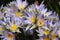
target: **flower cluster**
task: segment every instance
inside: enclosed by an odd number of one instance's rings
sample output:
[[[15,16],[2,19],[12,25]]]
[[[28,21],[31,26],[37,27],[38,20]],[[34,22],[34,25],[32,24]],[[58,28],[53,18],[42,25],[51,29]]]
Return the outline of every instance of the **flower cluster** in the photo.
[[[15,33],[16,32],[21,33],[20,28],[23,29],[24,33],[25,32],[29,30],[31,34],[33,34],[33,30],[34,30],[38,33],[37,36],[39,36],[39,39],[36,40],[59,40],[60,36],[60,21],[58,17],[58,13],[57,15],[56,12],[51,11],[46,8],[42,2],[40,5],[35,5],[33,4],[29,6],[26,8],[25,7],[29,4],[25,1],[27,0],[24,1],[18,0],[15,1],[9,3],[11,4],[7,4],[7,5],[3,7],[4,6],[1,6],[0,11],[0,36],[1,34],[0,38],[3,40],[15,40],[14,32]]]

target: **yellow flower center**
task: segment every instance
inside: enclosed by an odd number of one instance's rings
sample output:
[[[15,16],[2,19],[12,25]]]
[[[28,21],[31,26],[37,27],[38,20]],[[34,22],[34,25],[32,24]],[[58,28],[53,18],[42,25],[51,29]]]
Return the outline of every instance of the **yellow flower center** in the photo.
[[[23,6],[19,5],[21,6],[18,6],[19,11],[20,10],[23,9]]]
[[[37,19],[37,26],[41,26],[42,24],[42,20],[41,19]]]
[[[46,30],[42,31],[43,34],[48,35],[50,33]]]
[[[20,17],[21,15],[21,13],[17,12],[15,12],[15,16],[17,17]]]
[[[17,27],[15,24],[11,24],[10,26],[10,30],[13,31],[15,31]]]
[[[3,32],[3,28],[1,26],[0,28],[0,34],[4,33]]]
[[[0,29],[1,32],[3,30],[1,26]]]
[[[35,18],[34,17],[30,17],[29,22],[34,23],[35,22]]]
[[[52,34],[50,36],[52,40],[54,40],[55,36],[56,35]]]
[[[49,38],[45,37],[44,36],[43,40],[49,40]]]
[[[12,40],[13,36],[10,34],[6,34],[6,36],[7,40]]]

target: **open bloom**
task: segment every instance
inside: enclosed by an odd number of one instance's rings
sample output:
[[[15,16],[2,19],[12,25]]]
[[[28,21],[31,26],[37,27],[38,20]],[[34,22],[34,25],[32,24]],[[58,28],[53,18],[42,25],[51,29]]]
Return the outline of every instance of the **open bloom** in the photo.
[[[9,5],[12,7],[12,12],[10,9],[10,7],[5,7],[5,10],[4,21],[6,23],[6,27],[5,25],[6,29],[8,29],[13,32],[17,31],[15,30],[19,31],[18,28],[19,27],[21,27],[22,19],[21,21],[22,17],[22,13],[19,11],[17,11],[17,7],[15,10],[13,7],[15,6],[13,4]],[[12,5],[14,6],[11,6]],[[13,30],[13,28],[14,28],[14,29]]]
[[[16,0],[16,4],[15,2],[16,7],[20,10],[25,8],[26,7],[28,3],[27,4],[26,0],[22,2],[22,0]]]
[[[4,32],[0,37],[1,38],[3,39],[1,40],[15,40],[15,39],[14,35],[10,32],[4,31]]]
[[[47,13],[47,8],[43,8],[40,12],[42,15],[47,16],[51,15],[52,13],[52,11],[48,11]]]
[[[20,27],[22,26],[20,26],[21,24],[17,22],[17,23],[12,22],[14,23],[11,22],[5,26],[6,28],[7,29],[11,31],[12,32],[18,32],[19,31],[20,33],[19,28]]]
[[[25,15],[26,20],[24,20],[24,23],[27,24],[34,24],[35,20],[35,14],[33,13],[27,13],[26,17]]]
[[[41,39],[46,40],[51,40],[49,39],[54,40],[58,40],[57,36],[56,38],[57,34],[59,35],[58,31],[57,33],[57,28],[52,29],[53,31],[50,30],[50,31],[42,29],[43,28],[38,28],[38,30],[36,30],[39,34],[38,33],[39,39],[43,40]],[[46,36],[48,37],[45,37]]]
[[[10,14],[6,14],[5,18],[4,16],[4,21],[6,25],[5,28],[10,30],[10,31],[14,32],[19,30],[18,27],[21,27],[21,19],[20,18],[16,13],[17,17],[14,15]]]

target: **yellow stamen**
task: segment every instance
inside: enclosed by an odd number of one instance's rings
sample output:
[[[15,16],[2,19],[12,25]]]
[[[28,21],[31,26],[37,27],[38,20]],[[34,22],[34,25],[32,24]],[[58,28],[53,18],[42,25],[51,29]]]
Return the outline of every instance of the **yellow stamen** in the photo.
[[[10,34],[6,34],[6,36],[7,40],[12,40],[13,36]]]
[[[49,40],[49,38],[45,37],[44,36],[43,40]]]
[[[37,26],[41,26],[42,24],[42,20],[41,19],[37,19]]]
[[[13,31],[15,31],[17,27],[15,24],[11,24],[10,26],[10,30]]]
[[[46,30],[42,31],[43,34],[48,35],[50,33]]]
[[[50,36],[52,40],[54,40],[55,36],[56,35],[52,34]]]
[[[30,17],[29,22],[34,23],[35,22],[35,18],[34,17]]]
[[[1,26],[0,28],[0,34],[4,33],[3,32],[3,28]]]
[[[19,11],[20,10],[23,9],[23,6],[19,5],[21,6],[18,6]]]
[[[17,17],[20,17],[21,15],[21,13],[17,12],[15,12],[15,16]]]
[[[0,29],[1,32],[3,30],[1,26]]]

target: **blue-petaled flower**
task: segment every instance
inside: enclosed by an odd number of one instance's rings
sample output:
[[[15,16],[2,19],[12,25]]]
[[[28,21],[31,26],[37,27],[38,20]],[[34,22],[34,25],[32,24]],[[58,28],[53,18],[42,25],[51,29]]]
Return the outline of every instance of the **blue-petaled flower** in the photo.
[[[37,20],[36,23],[37,21],[37,26],[42,26],[42,24],[44,21],[43,17],[39,12],[37,16]]]
[[[27,31],[31,26],[32,25],[36,24],[35,23],[36,15],[33,13],[27,12],[23,20],[23,24],[25,25],[29,24],[28,25],[26,28]],[[35,28],[35,26],[32,27]]]
[[[20,27],[21,24],[17,22],[18,23],[13,23],[15,22],[7,24],[6,25],[5,27],[7,27],[5,28],[11,31],[12,32],[18,32],[19,31],[20,33],[19,29],[21,26]]]
[[[18,31],[19,33],[19,28],[18,30],[19,26],[21,29],[22,17],[23,15],[20,11],[19,12],[15,6],[16,9],[14,9],[14,3],[10,4],[10,7],[5,7],[5,11],[4,22],[6,23],[6,27],[5,25],[6,29],[8,29],[13,32]],[[11,7],[11,5],[12,5],[12,6]],[[11,8],[12,8],[12,9],[11,10]],[[14,28],[14,29],[13,30],[13,28]]]
[[[3,39],[1,40],[15,40],[15,36],[10,32],[4,31],[4,32],[0,37],[1,38]]]
[[[36,30],[37,33],[37,36],[39,36],[39,39],[38,40],[59,40],[58,38],[60,38],[60,21],[57,14],[56,14],[57,13],[49,10],[48,10],[49,9],[44,6],[43,2],[40,5],[35,5],[35,3],[29,6],[27,2],[27,0],[23,1],[22,0],[16,0],[16,1],[11,2],[5,6],[0,8],[0,37],[2,40],[15,40],[15,36],[13,35],[13,33],[19,32],[20,33],[20,27],[23,30],[23,32],[25,34],[27,33],[27,34],[34,34],[35,32],[34,31]],[[27,6],[27,8],[25,8]],[[28,5],[28,6],[27,5]],[[33,29],[33,30],[32,30]],[[19,35],[20,35],[20,34]],[[26,35],[25,36],[26,36]]]
[[[45,8],[45,7],[43,3],[39,4],[41,5],[36,6],[36,8],[38,12],[43,11],[41,10]]]
[[[27,24],[34,24],[35,20],[35,16],[36,17],[34,13],[27,13],[26,17],[25,15],[26,20],[24,20],[24,23]]]
[[[18,27],[21,27],[21,21],[20,17],[16,17],[15,15],[11,14],[6,14],[4,20],[4,21],[6,24],[5,28],[8,29],[13,32],[18,31],[19,31]]]
[[[54,40],[58,40],[57,36],[56,38],[57,34],[59,35],[60,33],[57,32],[60,26],[58,23],[60,23],[60,21],[57,20],[59,20],[58,16],[52,14],[52,15],[47,16],[43,18],[45,22],[44,25],[43,24],[41,28],[40,26],[38,30],[36,30],[39,34],[38,35],[40,38],[40,40],[42,35],[42,39],[45,40],[50,40],[48,39]],[[44,37],[43,39],[44,35],[48,36],[48,38],[44,39]],[[48,19],[45,19],[46,18]]]
[[[58,40],[57,36],[56,38],[57,34],[57,28],[53,28],[52,30],[54,30],[52,32],[50,31],[39,28],[38,31],[36,30],[39,34],[38,33],[39,39],[41,39],[45,40],[50,40],[48,39],[54,40]],[[46,39],[45,38],[45,36],[47,36],[49,37],[46,37]]]
[[[15,2],[16,7],[20,10],[25,8],[26,7],[28,3],[27,4],[26,0],[23,2],[21,1],[23,0],[16,0],[16,4]]]

